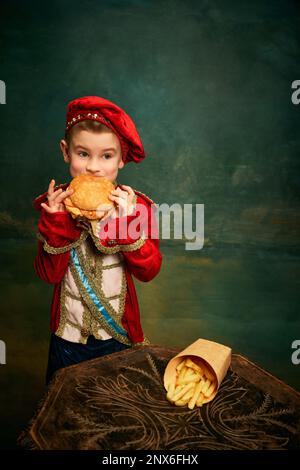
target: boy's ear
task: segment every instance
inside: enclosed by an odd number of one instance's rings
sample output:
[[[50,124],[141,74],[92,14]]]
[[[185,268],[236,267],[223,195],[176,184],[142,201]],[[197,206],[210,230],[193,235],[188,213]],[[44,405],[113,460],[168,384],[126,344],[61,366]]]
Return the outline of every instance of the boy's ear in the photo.
[[[60,147],[63,154],[64,161],[67,163],[71,162],[70,161],[70,159],[68,151],[68,145],[67,143],[63,138],[60,142]]]
[[[123,160],[121,159],[118,165],[118,168],[121,169],[123,168],[125,164]]]

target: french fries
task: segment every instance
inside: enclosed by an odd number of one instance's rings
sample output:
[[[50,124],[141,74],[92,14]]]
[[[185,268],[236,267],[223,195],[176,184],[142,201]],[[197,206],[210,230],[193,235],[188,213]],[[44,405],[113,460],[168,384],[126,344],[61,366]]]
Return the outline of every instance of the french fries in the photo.
[[[217,388],[217,380],[215,374],[209,369],[205,363],[199,360],[197,364],[190,356],[182,359],[176,368],[176,377],[168,384],[167,399],[169,401],[177,406],[187,406],[191,411],[195,406],[199,407],[208,401]]]

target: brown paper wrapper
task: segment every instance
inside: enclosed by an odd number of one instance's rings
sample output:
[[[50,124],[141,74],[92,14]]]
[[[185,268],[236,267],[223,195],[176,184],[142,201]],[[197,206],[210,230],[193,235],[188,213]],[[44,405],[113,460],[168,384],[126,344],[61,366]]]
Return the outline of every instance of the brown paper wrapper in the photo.
[[[217,387],[214,393],[203,402],[207,403],[213,400],[226,374],[231,362],[231,348],[228,347],[219,343],[203,339],[199,339],[193,343],[169,361],[165,370],[164,377],[164,386],[167,391],[169,383],[175,380],[176,374],[176,367],[186,356],[190,357],[197,362],[197,358],[205,362],[209,370],[215,377],[217,381]]]

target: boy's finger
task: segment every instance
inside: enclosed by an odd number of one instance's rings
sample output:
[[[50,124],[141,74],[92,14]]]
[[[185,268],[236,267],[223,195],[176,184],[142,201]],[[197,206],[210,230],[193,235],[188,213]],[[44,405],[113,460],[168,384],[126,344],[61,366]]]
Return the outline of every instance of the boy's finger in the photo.
[[[118,207],[124,209],[122,210],[126,210],[129,206],[128,201],[120,197],[112,195],[110,196],[109,196],[117,205]]]
[[[58,189],[58,190],[54,192],[50,195],[48,195],[48,202],[52,204],[52,203],[56,201],[57,196],[62,192],[62,189]]]
[[[113,200],[120,199],[121,199],[119,195],[116,195],[111,193],[108,197]]]
[[[48,196],[51,196],[53,193],[55,185],[55,181],[53,178],[50,182],[48,189]]]
[[[45,212],[49,212],[48,213],[52,211],[49,210],[49,206],[46,204],[45,203],[41,203],[41,207],[42,207],[47,211]]]
[[[111,194],[110,196],[109,194],[109,198],[113,200],[119,205],[120,203],[123,204],[125,200],[125,199],[119,196],[118,196]]]
[[[73,193],[73,191],[71,188],[70,190],[64,191],[55,198],[55,204],[61,203],[62,201]]]
[[[126,199],[128,197],[128,193],[124,191],[123,191],[119,188],[115,189],[117,190],[113,190],[112,189],[111,194],[114,195],[121,197],[122,199]]]
[[[122,192],[123,191],[119,188],[115,188],[117,189],[114,189],[110,192],[113,193],[118,194]]]
[[[126,191],[131,195],[135,195],[135,194],[132,188],[129,186],[121,184],[120,186],[123,188],[125,188]]]

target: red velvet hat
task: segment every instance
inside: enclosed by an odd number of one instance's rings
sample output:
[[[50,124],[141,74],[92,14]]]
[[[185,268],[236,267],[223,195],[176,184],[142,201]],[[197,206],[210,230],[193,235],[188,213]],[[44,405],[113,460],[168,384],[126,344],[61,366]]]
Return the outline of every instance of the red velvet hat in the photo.
[[[94,120],[103,123],[113,131],[119,139],[122,151],[122,160],[126,163],[133,161],[137,163],[142,160],[145,156],[144,148],[134,123],[130,117],[119,107],[110,101],[98,96],[86,96],[74,100],[69,103],[67,107],[66,131],[70,130],[72,126],[83,120]]]

